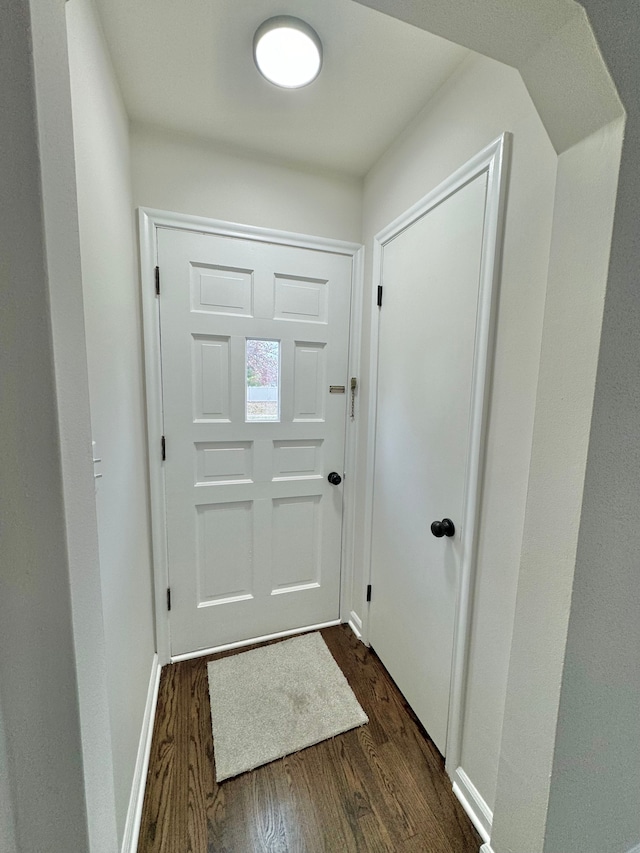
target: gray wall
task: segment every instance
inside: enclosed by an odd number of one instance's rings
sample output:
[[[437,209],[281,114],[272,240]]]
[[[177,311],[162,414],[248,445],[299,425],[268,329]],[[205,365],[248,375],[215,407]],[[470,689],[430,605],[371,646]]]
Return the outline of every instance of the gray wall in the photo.
[[[47,275],[42,214],[42,189],[37,137],[29,12],[27,0],[3,0],[0,33],[0,185],[0,378],[2,394],[0,408],[0,468],[2,472],[0,556],[0,678],[8,776],[12,788],[16,839],[20,852],[55,853],[88,850],[77,684],[72,630],[68,557],[66,543]]]
[[[4,719],[2,713],[2,702],[0,696],[0,849],[5,853],[17,853],[15,832],[14,799],[11,787],[13,780],[10,774]]]

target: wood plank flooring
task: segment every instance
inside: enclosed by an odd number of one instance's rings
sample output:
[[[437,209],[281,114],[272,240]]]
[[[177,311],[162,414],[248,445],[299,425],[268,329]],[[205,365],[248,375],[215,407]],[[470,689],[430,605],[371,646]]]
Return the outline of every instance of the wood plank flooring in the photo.
[[[370,724],[217,785],[214,776],[214,759],[208,696],[206,663],[213,657],[179,663],[163,668],[137,853],[370,853],[478,853],[482,841],[451,791],[443,761],[374,652],[359,642],[345,625],[322,630],[323,637],[370,719]]]

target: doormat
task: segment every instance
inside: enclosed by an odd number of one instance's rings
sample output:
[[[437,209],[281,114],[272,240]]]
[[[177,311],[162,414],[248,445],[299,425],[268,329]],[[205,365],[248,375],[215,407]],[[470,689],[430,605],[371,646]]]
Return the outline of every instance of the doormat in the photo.
[[[208,664],[208,674],[215,761],[217,782],[222,781],[367,723],[368,719],[321,636],[316,632],[213,661]]]

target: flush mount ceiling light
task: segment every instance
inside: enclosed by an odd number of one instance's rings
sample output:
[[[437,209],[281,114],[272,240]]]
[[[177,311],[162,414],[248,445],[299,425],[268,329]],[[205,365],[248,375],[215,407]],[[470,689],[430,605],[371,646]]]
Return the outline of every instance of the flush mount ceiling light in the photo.
[[[255,63],[261,74],[270,82],[280,87],[292,89],[306,86],[318,76],[322,65],[322,44],[316,32],[302,20],[291,16],[277,16],[264,21],[255,33],[253,46]]]

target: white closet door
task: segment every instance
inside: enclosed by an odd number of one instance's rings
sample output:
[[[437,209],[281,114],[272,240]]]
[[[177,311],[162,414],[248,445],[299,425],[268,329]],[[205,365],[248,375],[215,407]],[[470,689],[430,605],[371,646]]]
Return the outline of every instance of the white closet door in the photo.
[[[461,547],[460,533],[468,455],[472,381],[487,183],[485,172],[437,205],[383,246],[382,265],[384,297],[380,315],[379,362],[372,551],[373,596],[371,605],[370,642],[443,755],[447,734],[454,625],[460,577]],[[437,538],[431,532],[431,522],[452,519],[456,535]]]

